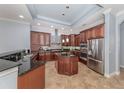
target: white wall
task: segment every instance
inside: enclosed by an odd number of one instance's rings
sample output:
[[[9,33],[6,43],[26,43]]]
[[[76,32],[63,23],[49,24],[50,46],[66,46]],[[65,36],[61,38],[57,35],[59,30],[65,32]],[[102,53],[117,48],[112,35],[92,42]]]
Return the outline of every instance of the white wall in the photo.
[[[120,66],[123,67],[124,67],[124,51],[123,53],[124,49],[124,24],[123,22],[120,26],[120,51],[121,49],[120,54]]]
[[[21,49],[30,48],[30,25],[28,24],[23,24],[19,23],[6,20],[0,20],[0,53],[11,51]]]
[[[116,46],[115,42],[116,38],[115,40],[115,28],[116,30],[115,26],[116,28],[115,24],[116,25],[115,21],[116,23],[116,19],[115,15],[111,14],[110,13],[110,17],[109,22],[110,22],[109,27],[110,25],[109,31],[110,29],[109,36],[109,43],[110,41],[109,46],[109,58],[110,56],[109,61],[109,73],[112,74],[110,73],[115,73],[116,71],[116,63],[115,59],[116,53],[115,48],[116,50],[115,44]]]

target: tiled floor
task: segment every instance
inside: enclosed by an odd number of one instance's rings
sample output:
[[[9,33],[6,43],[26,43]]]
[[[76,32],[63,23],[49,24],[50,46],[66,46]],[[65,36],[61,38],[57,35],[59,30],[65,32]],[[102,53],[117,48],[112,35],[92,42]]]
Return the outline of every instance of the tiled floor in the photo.
[[[71,76],[62,75],[58,74],[55,68],[55,62],[47,62],[46,65],[46,78],[45,76],[46,82],[45,81],[46,86],[44,86],[48,89],[82,89],[87,88],[85,89],[90,88],[124,88],[124,69],[119,76],[115,76],[110,78],[106,78],[103,76],[93,71],[83,64],[79,62],[78,64],[79,66],[79,70],[78,74]]]

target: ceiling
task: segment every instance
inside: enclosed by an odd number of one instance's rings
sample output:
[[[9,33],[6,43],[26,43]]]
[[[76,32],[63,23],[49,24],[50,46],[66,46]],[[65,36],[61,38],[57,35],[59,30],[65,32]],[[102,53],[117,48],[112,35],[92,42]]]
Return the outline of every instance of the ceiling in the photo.
[[[120,12],[124,11],[124,4],[101,4],[101,7],[102,5],[105,9],[110,8],[112,9],[112,13],[115,15],[119,14]]]
[[[70,26],[75,24],[77,22],[82,18],[87,16],[90,12],[91,15],[91,13],[93,14],[97,12],[97,11],[101,9],[101,7],[95,4],[68,4],[70,5],[62,4],[29,4],[27,5],[33,18],[38,19],[44,20],[47,21],[61,24]],[[70,7],[68,8],[65,7]]]
[[[0,19],[4,19],[15,20],[21,22],[28,22],[28,23],[32,21],[32,18],[30,12],[29,12],[27,7],[23,4],[0,4]],[[19,17],[19,15],[23,15],[25,17],[23,19]]]
[[[102,18],[101,14],[103,13],[98,11],[100,11],[108,8],[112,8],[112,13],[116,15],[124,11],[124,5],[122,4],[102,4],[98,5],[94,4],[68,4],[70,5],[64,4],[25,4],[0,4],[0,19],[6,19],[15,20],[19,22],[25,22],[32,23],[33,26],[37,26],[38,21],[40,23],[42,24],[39,26],[45,27],[49,27],[52,25],[56,28],[58,27],[60,29],[63,27],[69,29],[71,29],[76,26],[77,27],[79,28],[79,26],[84,28],[85,27],[81,25],[88,25],[93,23],[98,20]],[[22,19],[18,16],[20,15],[23,15],[24,17],[24,19]],[[69,9],[66,8],[66,6],[69,6]],[[66,16],[62,16],[63,12],[65,15]],[[100,6],[104,7],[102,8],[102,10]]]

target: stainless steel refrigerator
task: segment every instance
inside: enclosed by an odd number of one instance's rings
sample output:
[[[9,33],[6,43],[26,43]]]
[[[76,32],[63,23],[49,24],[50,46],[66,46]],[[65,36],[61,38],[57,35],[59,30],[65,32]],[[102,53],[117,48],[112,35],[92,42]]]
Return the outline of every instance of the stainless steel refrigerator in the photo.
[[[104,51],[104,38],[99,38],[101,39],[94,39],[88,40],[88,57],[87,66],[93,70],[101,74],[104,74],[104,61],[103,60],[104,58],[103,53],[104,55],[103,49]]]

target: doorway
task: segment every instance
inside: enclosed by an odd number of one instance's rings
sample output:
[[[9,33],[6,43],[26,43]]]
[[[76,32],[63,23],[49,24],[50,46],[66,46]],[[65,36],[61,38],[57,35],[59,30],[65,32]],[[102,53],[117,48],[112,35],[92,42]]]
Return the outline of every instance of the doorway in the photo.
[[[120,57],[119,55],[120,62],[119,60],[120,68],[120,73],[124,73],[124,20],[120,25]]]

